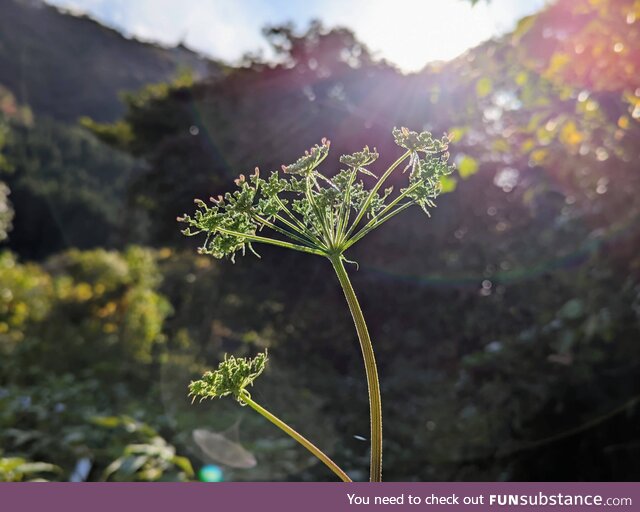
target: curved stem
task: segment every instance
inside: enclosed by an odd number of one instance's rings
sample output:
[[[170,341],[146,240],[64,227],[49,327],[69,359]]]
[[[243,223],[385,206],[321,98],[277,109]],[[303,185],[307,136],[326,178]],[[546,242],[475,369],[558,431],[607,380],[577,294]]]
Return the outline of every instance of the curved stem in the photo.
[[[340,255],[336,255],[329,258],[333,266],[343,290],[356,328],[364,360],[367,380],[370,410],[371,442],[370,477],[371,482],[382,482],[382,415],[380,389],[376,363],[373,348],[363,314],[343,263]]]
[[[254,401],[245,389],[240,395],[239,399],[286,433],[302,445],[321,461],[344,482],[351,482],[350,477],[334,462],[323,452],[317,447],[303,436],[284,422]]]

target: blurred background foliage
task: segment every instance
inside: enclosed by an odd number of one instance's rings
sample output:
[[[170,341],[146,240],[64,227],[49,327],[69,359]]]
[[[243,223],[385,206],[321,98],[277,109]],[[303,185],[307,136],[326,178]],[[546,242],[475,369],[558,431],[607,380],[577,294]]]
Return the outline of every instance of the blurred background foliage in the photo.
[[[268,27],[264,32],[280,59],[276,66],[249,55],[239,67],[196,61],[154,51],[172,63],[153,84],[121,96],[124,107],[112,107],[127,80],[101,86],[100,103],[83,97],[72,118],[45,94],[46,82],[25,77],[36,104],[33,109],[20,88],[0,73],[0,235],[4,241],[0,269],[0,480],[189,480],[206,463],[220,466],[228,480],[329,480],[331,475],[260,418],[227,402],[189,404],[186,383],[226,354],[249,355],[268,346],[272,361],[254,396],[324,449],[356,479],[366,479],[368,416],[363,368],[350,317],[329,266],[323,260],[261,247],[262,261],[246,257],[234,264],[195,255],[193,241],[180,236],[175,217],[192,209],[193,199],[223,193],[237,174],[255,168],[276,169],[325,136],[332,138],[331,164],[337,170],[338,155],[376,145],[384,165],[399,156],[389,134],[394,125],[451,133],[458,171],[429,222],[412,210],[352,249],[353,280],[369,322],[380,365],[385,419],[385,477],[389,480],[638,480],[640,379],[639,184],[640,123],[640,4],[633,0],[558,0],[537,14],[521,20],[513,32],[474,48],[451,62],[431,64],[408,76],[372,54],[349,30],[312,23],[303,33],[290,26]],[[63,15],[49,7],[35,15],[27,2],[3,0],[27,22],[65,25],[82,22],[82,37],[102,41],[105,29],[90,20]],[[123,60],[139,42],[116,38],[118,43]],[[81,91],[92,86],[67,76]]]

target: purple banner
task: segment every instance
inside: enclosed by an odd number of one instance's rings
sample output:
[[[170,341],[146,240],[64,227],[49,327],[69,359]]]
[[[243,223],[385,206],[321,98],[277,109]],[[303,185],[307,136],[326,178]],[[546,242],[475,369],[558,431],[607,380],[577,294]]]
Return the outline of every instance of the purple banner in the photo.
[[[132,511],[153,512],[192,510],[242,512],[246,511],[309,512],[380,510],[404,510],[442,512],[545,511],[598,511],[602,510],[628,512],[640,510],[640,483],[385,483],[379,484],[357,483],[350,484],[332,483],[117,483],[8,483],[0,485],[0,510],[31,511],[54,510],[104,512]]]

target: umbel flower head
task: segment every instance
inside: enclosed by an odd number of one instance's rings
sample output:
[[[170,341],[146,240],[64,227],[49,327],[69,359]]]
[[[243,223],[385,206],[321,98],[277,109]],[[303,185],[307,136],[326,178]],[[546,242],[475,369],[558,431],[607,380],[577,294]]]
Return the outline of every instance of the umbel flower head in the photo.
[[[321,140],[321,145],[316,145],[309,150],[295,162],[289,165],[282,165],[282,169],[284,173],[297,175],[308,176],[312,174],[313,172],[328,155],[330,144],[330,142],[326,138]]]
[[[245,391],[265,369],[267,360],[268,360],[266,351],[253,358],[239,358],[232,356],[227,357],[219,363],[218,369],[214,371],[207,371],[199,380],[191,382],[189,386],[189,396],[203,400],[208,398],[212,399],[232,395],[242,404],[241,396]]]
[[[412,152],[421,152],[429,154],[434,154],[446,151],[449,141],[448,137],[444,136],[441,140],[434,139],[431,133],[426,131],[420,132],[411,131],[404,127],[402,129],[394,128],[392,132],[393,137],[396,144]]]
[[[199,252],[219,258],[230,257],[233,261],[237,252],[244,254],[247,249],[255,254],[254,243],[264,243],[328,257],[341,257],[349,247],[401,211],[412,205],[419,205],[427,214],[435,205],[434,200],[441,191],[440,179],[454,170],[448,163],[448,138],[436,139],[428,132],[416,132],[403,128],[394,128],[393,135],[396,143],[407,151],[378,178],[369,168],[379,157],[377,151],[368,147],[349,155],[342,155],[339,162],[347,167],[326,175],[318,169],[329,153],[330,144],[325,138],[294,163],[282,166],[282,174],[273,170],[265,180],[257,170],[248,177],[242,175],[236,180],[237,190],[210,200],[210,204],[196,200],[198,208],[192,216],[186,214],[177,220],[187,224],[184,234],[190,236],[201,234],[206,235]],[[394,194],[393,187],[382,187],[394,170],[408,160],[403,172],[409,169],[407,185]],[[363,173],[377,179],[368,189],[360,177]]]
[[[364,167],[370,165],[378,159],[379,155],[374,147],[372,152],[367,145],[362,151],[354,153],[350,155],[342,155],[340,158],[340,163],[342,163],[357,171],[376,177],[372,172],[369,171]]]

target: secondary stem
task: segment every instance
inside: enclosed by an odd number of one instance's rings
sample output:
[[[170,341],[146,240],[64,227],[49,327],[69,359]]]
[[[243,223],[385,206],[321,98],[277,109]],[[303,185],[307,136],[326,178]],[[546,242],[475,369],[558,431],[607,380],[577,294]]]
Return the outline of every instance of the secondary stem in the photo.
[[[385,222],[405,209],[415,204],[415,201],[410,201],[403,204],[394,210],[390,212],[383,216],[376,217],[374,223],[371,223],[364,227],[357,233],[350,238],[344,245],[344,251],[350,247],[374,229],[378,228],[381,225]]]
[[[318,249],[313,248],[266,237],[238,232],[219,227],[216,227],[215,230],[221,233],[252,241],[258,242],[296,250],[303,252],[324,256],[326,254]]]
[[[257,215],[254,215],[254,219],[259,222],[263,225],[275,231],[301,243],[309,247],[313,247],[314,243],[308,239],[298,236],[294,233],[292,233],[285,229],[280,227]],[[296,233],[298,232],[296,229]]]
[[[239,396],[242,401],[290,436],[302,445],[321,461],[344,482],[350,482],[352,481],[346,473],[322,451],[307,439],[299,433],[277,417],[251,399],[249,394],[246,390]]]
[[[370,410],[371,444],[370,473],[370,482],[382,482],[382,415],[380,389],[376,363],[373,348],[363,314],[343,263],[340,256],[332,256],[330,259],[343,290],[356,328],[364,360],[367,380]]]
[[[407,151],[390,166],[375,184],[369,192],[364,204],[358,213],[355,219],[345,234],[344,239],[347,239],[357,226],[367,212],[375,195],[380,188],[391,174],[407,157],[411,155],[411,151]]]

